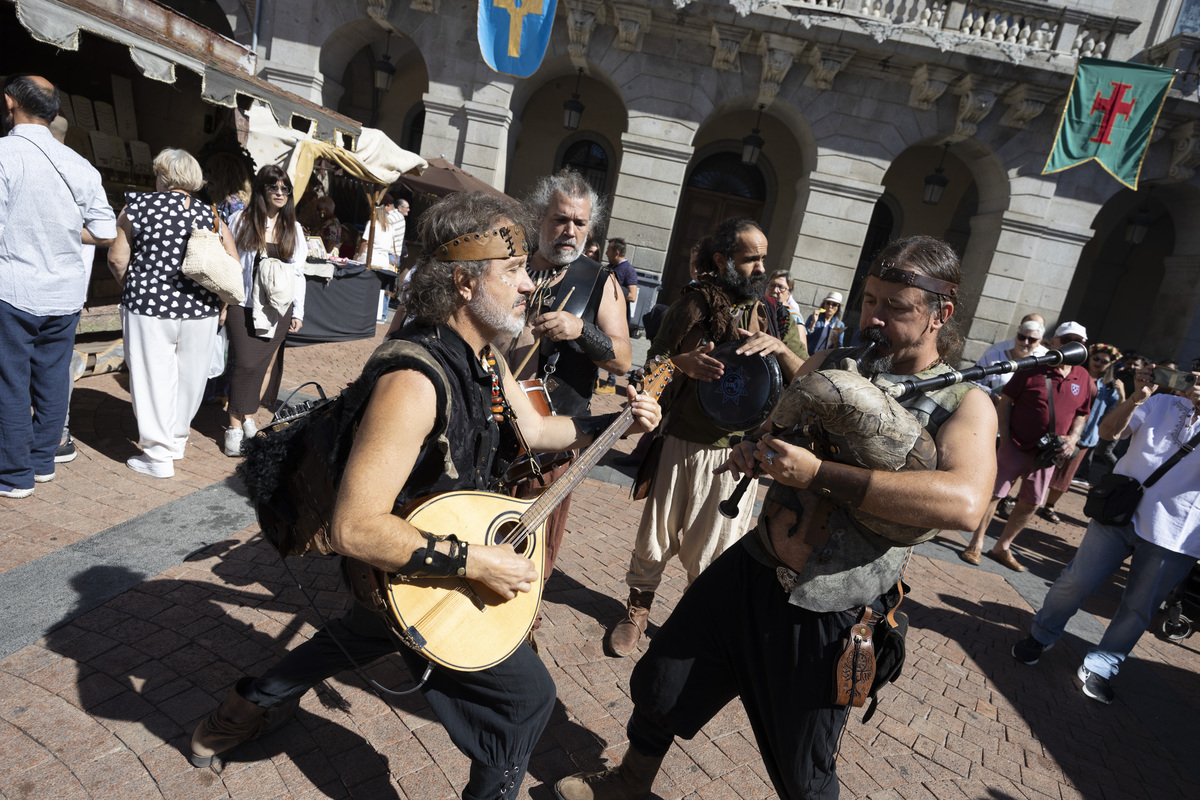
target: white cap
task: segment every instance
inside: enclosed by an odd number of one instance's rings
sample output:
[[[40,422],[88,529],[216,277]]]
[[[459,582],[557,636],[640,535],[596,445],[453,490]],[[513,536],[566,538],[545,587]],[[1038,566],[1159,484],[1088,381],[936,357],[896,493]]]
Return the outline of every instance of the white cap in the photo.
[[[1073,321],[1068,321],[1059,325],[1055,332],[1056,337],[1061,337],[1069,335],[1076,335],[1082,338],[1086,343],[1087,339],[1087,333],[1085,327],[1078,323]]]
[[[835,291],[831,291],[824,299],[822,302],[832,301],[840,305],[843,303],[843,297],[841,293]]]

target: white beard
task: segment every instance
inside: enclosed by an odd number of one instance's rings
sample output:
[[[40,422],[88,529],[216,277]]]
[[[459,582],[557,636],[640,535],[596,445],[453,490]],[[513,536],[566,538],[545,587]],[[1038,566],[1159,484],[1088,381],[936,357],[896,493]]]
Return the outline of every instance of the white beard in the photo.
[[[497,336],[503,335],[512,338],[520,334],[524,326],[524,314],[514,315],[510,309],[506,309],[497,301],[489,295],[480,292],[467,303],[468,307],[481,323],[491,329],[496,331]]]
[[[575,239],[568,237],[561,237],[558,241],[550,240],[543,235],[539,234],[539,254],[548,262],[556,266],[565,266],[574,262],[581,254],[581,247]],[[562,252],[558,251],[555,245],[559,243],[564,244],[568,242],[571,244],[571,250]]]

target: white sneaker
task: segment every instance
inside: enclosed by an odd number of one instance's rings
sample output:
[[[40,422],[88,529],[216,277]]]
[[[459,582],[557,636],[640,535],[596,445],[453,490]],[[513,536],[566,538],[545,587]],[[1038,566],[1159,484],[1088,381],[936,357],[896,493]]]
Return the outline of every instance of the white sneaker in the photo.
[[[126,462],[127,467],[139,473],[155,478],[169,478],[174,476],[174,467],[171,461],[164,462],[152,461],[143,454],[129,458]]]
[[[224,446],[224,453],[230,457],[240,457],[242,454],[241,450],[244,437],[244,432],[242,428],[230,428],[225,431]]]
[[[50,473],[42,475],[35,474],[34,479],[36,483],[45,483],[54,480],[56,473],[51,471]]]
[[[256,434],[258,430],[254,419],[248,417],[243,421],[242,426],[244,437],[247,439],[253,438]]]

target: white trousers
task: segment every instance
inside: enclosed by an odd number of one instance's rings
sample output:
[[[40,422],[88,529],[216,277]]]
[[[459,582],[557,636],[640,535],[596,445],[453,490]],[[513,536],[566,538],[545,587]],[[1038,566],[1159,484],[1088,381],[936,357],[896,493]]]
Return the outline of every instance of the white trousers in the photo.
[[[139,429],[139,445],[149,461],[169,463],[182,458],[190,430],[190,424],[202,401],[213,350],[217,340],[218,316],[188,320],[159,318],[133,313],[121,307],[126,365],[129,369],[131,398]]]
[[[745,534],[751,522],[758,485],[757,478],[751,482],[740,504],[738,518],[730,519],[719,513],[718,504],[730,496],[738,483],[728,472],[713,476],[712,470],[727,460],[732,450],[689,442],[672,436],[666,436],[651,493],[644,508],[626,581],[630,588],[645,591],[656,590],[667,562],[676,553],[687,573],[689,586],[708,565]]]

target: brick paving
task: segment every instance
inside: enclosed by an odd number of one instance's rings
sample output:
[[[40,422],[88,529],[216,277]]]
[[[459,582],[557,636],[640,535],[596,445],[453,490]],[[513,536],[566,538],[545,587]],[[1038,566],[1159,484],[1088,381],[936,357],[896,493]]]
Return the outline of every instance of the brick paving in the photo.
[[[250,525],[97,607],[80,597],[62,604],[60,622],[51,632],[0,661],[0,798],[35,798],[451,798],[465,783],[468,767],[418,695],[380,700],[357,673],[342,674],[307,694],[294,721],[233,753],[220,770],[191,768],[182,752],[195,725],[242,674],[254,674],[314,631],[319,618],[274,553]],[[1116,683],[1117,702],[1106,708],[1082,696],[1072,675],[1086,644],[1070,634],[1034,668],[1015,663],[1008,648],[1026,632],[1033,609],[1024,595],[1045,590],[1082,536],[1081,494],[1072,491],[1059,506],[1067,520],[1057,527],[1039,519],[1017,541],[1018,554],[1032,569],[1023,582],[994,564],[975,569],[957,560],[963,535],[945,532],[912,558],[905,578],[914,590],[904,603],[911,620],[906,670],[867,725],[855,711],[843,737],[839,770],[843,797],[1000,799],[1197,797],[1194,750],[1200,637],[1173,644],[1145,635]],[[566,772],[600,767],[624,752],[628,678],[636,659],[611,659],[600,649],[603,630],[622,611],[623,577],[640,508],[622,485],[588,479],[575,492],[568,543],[546,593],[540,653],[558,685],[558,701],[519,797],[546,800],[551,783]],[[214,406],[201,409],[187,453],[173,480],[155,480],[130,472],[122,462],[135,452],[136,429],[122,373],[83,379],[76,384],[72,426],[81,455],[25,500],[0,500],[0,575],[231,477],[235,463],[219,450],[221,415]],[[654,789],[659,798],[773,798],[741,705],[734,702],[695,738],[672,749]],[[289,349],[284,386],[315,379],[334,392],[355,376],[376,341]],[[289,562],[322,614],[336,614],[347,605],[332,559],[308,558]],[[368,677],[391,689],[411,688],[412,680],[397,658],[371,666]],[[684,574],[671,564],[651,621],[664,619],[684,588]],[[1118,601],[1124,570],[1084,609],[1104,624]],[[98,563],[88,568],[117,581],[121,568]],[[1164,696],[1171,702],[1156,719],[1153,703]]]

